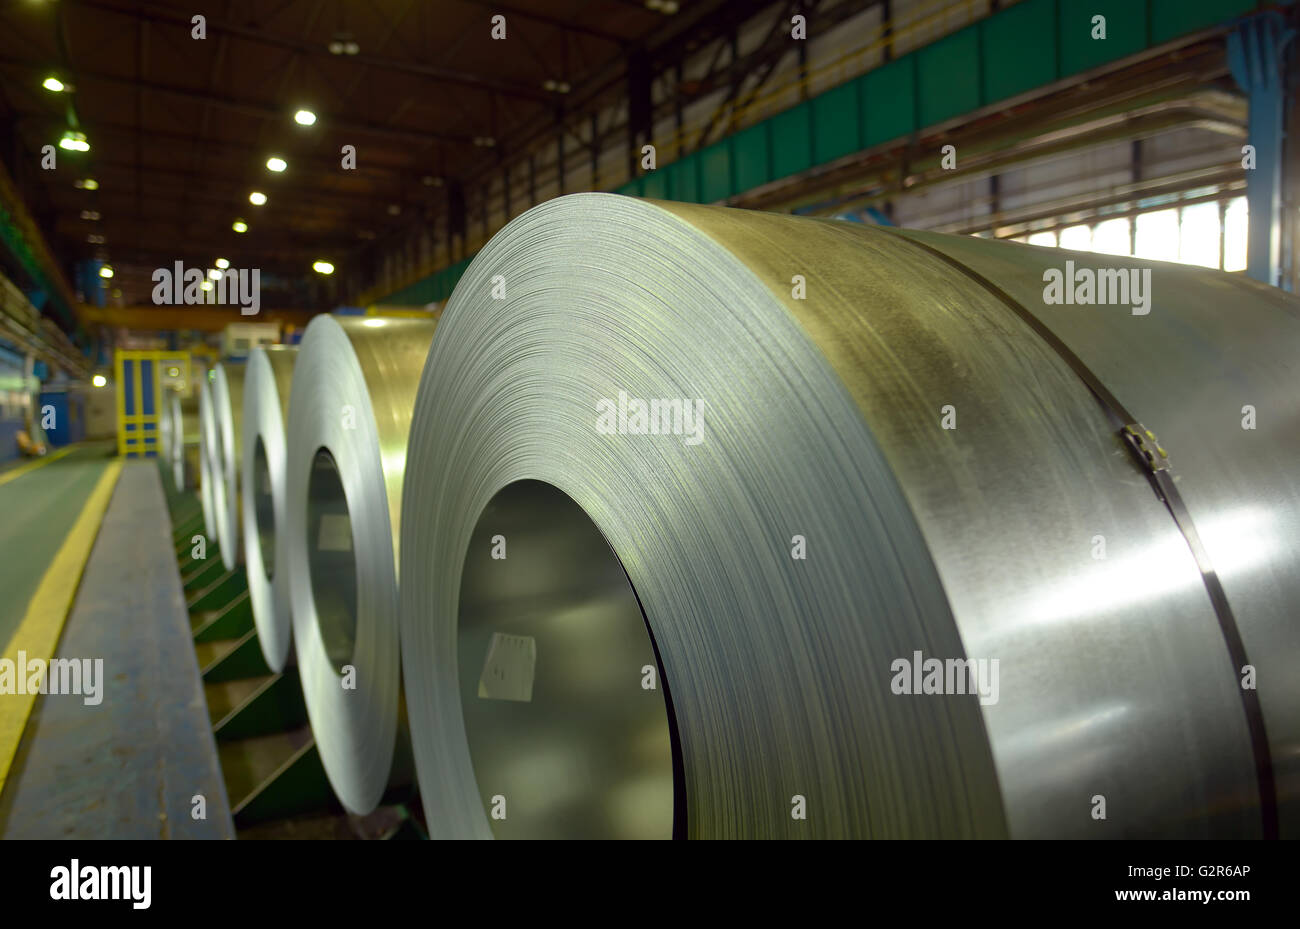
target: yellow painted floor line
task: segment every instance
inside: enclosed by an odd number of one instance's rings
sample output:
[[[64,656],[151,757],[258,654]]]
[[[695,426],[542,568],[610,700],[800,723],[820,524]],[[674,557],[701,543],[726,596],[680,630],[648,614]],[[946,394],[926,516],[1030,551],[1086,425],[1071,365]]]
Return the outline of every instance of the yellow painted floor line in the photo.
[[[25,615],[0,659],[14,664],[13,670],[2,679],[13,682],[13,691],[28,690],[16,680],[18,652],[23,651],[28,662],[37,657],[48,662],[53,656],[81,577],[122,467],[121,458],[108,464],[88,498],[81,513],[46,572],[32,597]],[[36,694],[11,692],[7,685],[0,693],[0,791],[2,791],[24,729],[36,699]]]
[[[75,450],[79,446],[72,444],[26,463],[15,467],[0,474],[0,486],[30,471],[61,458]]]

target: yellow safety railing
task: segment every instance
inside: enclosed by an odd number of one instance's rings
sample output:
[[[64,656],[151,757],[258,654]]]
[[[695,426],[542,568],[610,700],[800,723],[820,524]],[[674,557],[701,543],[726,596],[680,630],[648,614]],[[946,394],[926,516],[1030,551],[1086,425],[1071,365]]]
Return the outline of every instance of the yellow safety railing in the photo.
[[[181,352],[154,350],[116,350],[114,360],[116,398],[118,454],[124,457],[156,457],[161,451],[160,419],[165,398],[164,386],[188,385],[190,381],[190,354]]]

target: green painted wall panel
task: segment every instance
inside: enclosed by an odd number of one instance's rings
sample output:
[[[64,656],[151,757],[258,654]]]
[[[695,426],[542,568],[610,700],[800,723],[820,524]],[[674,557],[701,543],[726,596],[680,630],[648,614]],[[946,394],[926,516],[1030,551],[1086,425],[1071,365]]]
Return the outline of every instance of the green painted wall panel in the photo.
[[[695,156],[699,161],[700,201],[706,203],[711,203],[729,198],[734,191],[732,179],[732,161],[731,140],[727,138],[702,150]]]
[[[1097,67],[1144,50],[1148,42],[1145,4],[1126,0],[1059,0],[1060,14],[1060,34],[1061,76],[1067,76]],[[1106,39],[1092,39],[1094,15],[1105,16]]]
[[[773,176],[779,178],[806,170],[812,165],[811,138],[811,106],[807,103],[802,103],[771,118],[772,166]]]
[[[699,202],[698,172],[699,162],[695,155],[689,155],[671,164],[665,169],[668,173],[668,193],[669,199],[683,202]]]
[[[1156,45],[1185,34],[1216,25],[1251,12],[1256,8],[1256,0],[1150,0],[1151,24],[1151,44]]]
[[[622,194],[709,203],[846,155],[857,149],[877,145],[977,109],[984,105],[1138,52],[1148,47],[1249,14],[1259,5],[1255,0],[1024,0],[1002,12],[747,129],[704,150],[631,181],[616,190]],[[388,305],[448,299],[472,259],[471,257],[379,301]],[[1092,16],[1107,16],[1107,39],[1092,40]]]
[[[983,48],[982,60],[985,101],[990,102],[999,101],[1053,82],[1058,78],[1056,50],[1056,0],[1026,0],[982,22]]]
[[[642,178],[636,178],[615,189],[615,193],[630,196],[642,196]]]
[[[770,164],[769,137],[769,126],[767,121],[741,131],[732,137],[732,153],[735,187],[737,192],[744,192],[761,186],[772,179]]]
[[[449,299],[456,284],[472,261],[472,257],[463,260],[430,275],[376,301],[377,305],[398,306],[423,306],[430,303]]]
[[[917,51],[918,114],[921,129],[977,109],[981,106],[979,71],[979,25],[962,30]]]
[[[665,168],[645,174],[642,178],[642,186],[643,196],[655,199],[669,199],[668,194],[667,174]]]
[[[860,109],[858,101],[859,84],[855,81],[851,81],[820,94],[811,101],[813,112],[813,159],[815,164],[823,164],[860,150]]]
[[[448,282],[451,288],[450,293],[459,283],[472,260],[472,256],[458,262],[451,267],[452,274],[450,276]]]
[[[907,135],[916,129],[915,69],[916,57],[910,55],[871,71],[859,78],[862,134],[862,146],[868,147]]]

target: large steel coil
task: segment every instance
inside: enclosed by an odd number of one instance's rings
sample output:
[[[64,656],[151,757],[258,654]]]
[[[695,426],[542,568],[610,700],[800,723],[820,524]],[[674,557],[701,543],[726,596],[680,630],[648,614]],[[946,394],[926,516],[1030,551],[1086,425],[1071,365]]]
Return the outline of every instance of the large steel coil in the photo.
[[[224,507],[224,495],[219,467],[216,462],[219,456],[219,432],[213,404],[213,394],[211,381],[205,377],[198,384],[199,406],[199,492],[205,535],[209,543],[219,542],[219,531],[218,514]]]
[[[165,456],[166,465],[170,468],[174,485],[179,491],[187,488],[187,461],[191,459],[190,451],[200,442],[198,400],[194,398],[181,399],[179,393],[170,392],[167,399],[168,414],[168,438]]]
[[[399,728],[400,672],[397,614],[398,531],[408,429],[419,377],[435,329],[433,322],[391,319],[348,320],[325,316],[313,320],[305,330],[293,374],[287,434],[286,503],[287,558],[295,651],[312,728],[326,773],[339,799],[348,810],[364,814],[377,805],[388,782]]]
[[[477,255],[450,300],[421,381],[410,434],[401,534],[401,652],[419,781],[430,828],[438,836],[957,837],[1252,837],[1299,832],[1300,488],[1300,320],[1290,297],[1214,271],[842,223],[596,194],[551,200],[513,220]],[[1149,275],[1148,306],[1047,305],[1046,280],[1076,268]]]
[[[287,534],[283,530],[285,523],[285,482],[286,452],[285,433],[296,347],[257,348],[251,351],[244,382],[242,425],[243,433],[241,470],[243,545],[249,593],[260,646],[269,667],[276,672],[282,670],[288,658],[291,638],[291,616],[289,582],[287,570]]]
[[[222,561],[226,570],[232,570],[239,564],[243,550],[243,540],[240,534],[240,497],[239,470],[242,459],[242,440],[243,396],[246,364],[223,363],[216,365],[211,385],[217,434],[216,454],[214,464],[221,487],[221,506],[215,511]]]
[[[165,467],[169,470],[173,484],[178,489],[184,489],[184,427],[181,421],[180,400],[179,394],[173,391],[163,391],[160,413],[160,428],[162,432],[162,457]]]
[[[158,431],[158,455],[164,461],[170,461],[172,448],[172,423],[173,413],[171,400],[173,396],[172,390],[163,389],[160,394],[157,425]]]

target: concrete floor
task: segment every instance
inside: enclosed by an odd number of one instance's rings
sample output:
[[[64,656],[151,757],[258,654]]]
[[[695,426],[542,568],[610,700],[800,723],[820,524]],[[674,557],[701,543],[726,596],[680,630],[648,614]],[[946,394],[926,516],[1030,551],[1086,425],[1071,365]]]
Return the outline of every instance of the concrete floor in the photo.
[[[82,445],[58,460],[52,461],[0,485],[0,643],[8,643],[23,618],[31,597],[114,453],[113,442]]]
[[[38,697],[0,800],[0,838],[234,838],[234,830],[199,674],[185,600],[180,586],[164,495],[156,461],[127,461],[122,471],[86,567],[57,651],[60,657],[103,659],[102,702],[92,706],[76,695]],[[8,642],[29,600],[108,460],[102,447],[84,449],[0,486],[0,642]],[[195,797],[203,797],[206,819],[194,819]]]

